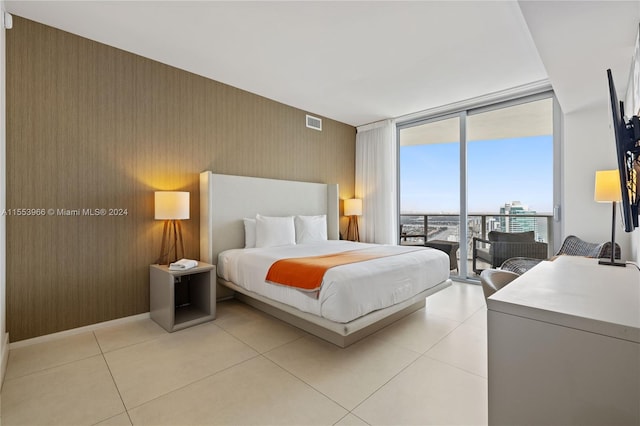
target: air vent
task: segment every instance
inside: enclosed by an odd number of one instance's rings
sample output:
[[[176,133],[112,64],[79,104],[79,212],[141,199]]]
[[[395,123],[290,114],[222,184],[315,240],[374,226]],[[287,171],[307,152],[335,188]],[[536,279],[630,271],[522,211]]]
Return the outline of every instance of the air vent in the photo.
[[[322,130],[322,119],[313,116],[307,115],[306,116],[306,127],[320,131]]]

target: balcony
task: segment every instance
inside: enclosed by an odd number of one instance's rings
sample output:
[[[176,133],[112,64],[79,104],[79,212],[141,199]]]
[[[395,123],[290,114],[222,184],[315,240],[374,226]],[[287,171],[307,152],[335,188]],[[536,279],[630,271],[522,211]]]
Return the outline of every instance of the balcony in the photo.
[[[535,230],[536,241],[547,242],[550,251],[553,250],[553,216],[549,214],[510,214],[488,213],[472,213],[468,215],[467,240],[467,270],[470,278],[476,276],[472,271],[472,237],[486,239],[490,230],[517,232]],[[442,240],[459,243],[460,216],[456,214],[426,213],[400,214],[401,233],[400,238],[400,245],[424,245],[425,241]],[[459,268],[451,271],[451,276],[458,276]],[[478,267],[485,268],[490,266],[478,261]],[[460,260],[460,250],[456,254],[458,265]]]

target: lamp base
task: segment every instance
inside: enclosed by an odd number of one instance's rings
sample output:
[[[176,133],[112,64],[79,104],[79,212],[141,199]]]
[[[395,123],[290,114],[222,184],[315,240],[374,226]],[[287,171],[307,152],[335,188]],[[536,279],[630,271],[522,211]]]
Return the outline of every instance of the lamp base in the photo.
[[[182,234],[181,225],[179,220],[165,220],[163,231],[162,243],[159,257],[156,263],[162,265],[167,265],[185,257],[184,254],[184,248]]]
[[[626,267],[626,263],[622,262],[617,262],[606,259],[602,259],[597,262],[601,265],[617,266],[622,267]]]
[[[610,257],[605,259],[605,258],[599,260],[599,264],[603,265],[626,267],[626,262],[616,262],[615,259],[616,250],[615,235],[616,206],[616,201],[612,201],[612,221],[611,242]]]
[[[359,241],[359,234],[358,217],[356,216],[349,216],[349,221],[347,231],[347,235],[346,239],[350,241],[360,242]]]

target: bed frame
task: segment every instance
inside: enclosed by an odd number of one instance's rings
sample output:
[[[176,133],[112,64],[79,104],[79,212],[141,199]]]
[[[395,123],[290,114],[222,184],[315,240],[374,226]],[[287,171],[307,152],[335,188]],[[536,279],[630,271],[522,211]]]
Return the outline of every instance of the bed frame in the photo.
[[[269,216],[304,215],[327,214],[328,239],[335,240],[339,239],[339,210],[338,185],[313,183],[216,174],[208,171],[200,173],[200,260],[217,265],[218,254],[224,250],[244,247],[244,236],[243,217],[253,217],[258,213]],[[341,347],[345,347],[399,319],[425,306],[425,297],[451,285],[451,280],[444,281],[404,302],[371,313],[347,323],[338,323],[305,312],[249,291],[218,277],[217,300],[234,297],[258,309]]]

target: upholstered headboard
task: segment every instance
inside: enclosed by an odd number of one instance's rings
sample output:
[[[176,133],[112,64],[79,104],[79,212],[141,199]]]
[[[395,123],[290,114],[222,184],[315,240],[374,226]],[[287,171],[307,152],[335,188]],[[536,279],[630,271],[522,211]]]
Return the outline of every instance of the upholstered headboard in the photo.
[[[209,171],[200,173],[200,260],[216,265],[218,254],[224,250],[244,247],[244,235],[243,218],[252,218],[258,213],[267,216],[309,215],[327,214],[328,239],[339,239],[339,214],[338,185],[269,179],[251,177],[215,174]]]

